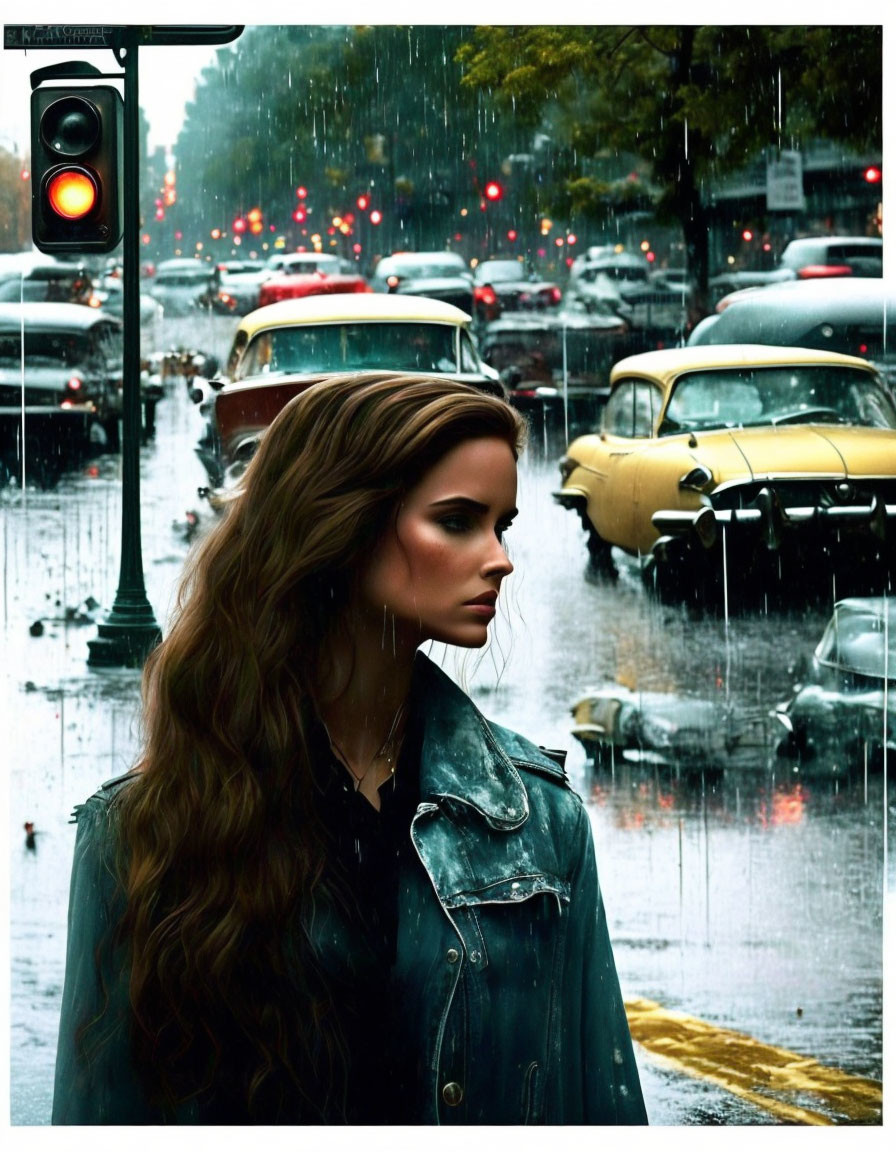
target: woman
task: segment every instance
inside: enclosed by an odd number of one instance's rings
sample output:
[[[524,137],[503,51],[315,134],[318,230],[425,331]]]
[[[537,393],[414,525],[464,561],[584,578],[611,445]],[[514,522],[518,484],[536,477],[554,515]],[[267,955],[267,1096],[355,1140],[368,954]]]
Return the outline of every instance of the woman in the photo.
[[[523,438],[520,418],[505,402],[444,379],[385,375],[339,377],[315,385],[287,404],[266,434],[227,513],[191,561],[169,635],[147,662],[144,679],[145,750],[134,772],[108,784],[79,809],[53,1123],[641,1123],[645,1114],[597,882],[589,819],[557,759],[510,731],[485,722],[470,699],[417,649],[430,639],[471,649],[485,644],[502,581],[513,570],[501,540],[516,512],[516,462]]]

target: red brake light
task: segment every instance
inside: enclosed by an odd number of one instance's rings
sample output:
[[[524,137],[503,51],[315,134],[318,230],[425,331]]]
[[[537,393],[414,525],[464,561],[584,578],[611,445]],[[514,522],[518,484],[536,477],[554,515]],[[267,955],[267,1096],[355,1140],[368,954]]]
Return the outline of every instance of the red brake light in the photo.
[[[489,306],[495,304],[497,300],[497,296],[491,285],[479,285],[474,290],[474,299],[483,304]]]
[[[82,386],[82,382],[80,378],[73,376],[68,380],[67,385],[68,390],[73,391],[79,390]]]
[[[799,279],[807,279],[848,276],[852,274],[852,268],[844,264],[842,265],[809,265],[800,269],[797,274]]]

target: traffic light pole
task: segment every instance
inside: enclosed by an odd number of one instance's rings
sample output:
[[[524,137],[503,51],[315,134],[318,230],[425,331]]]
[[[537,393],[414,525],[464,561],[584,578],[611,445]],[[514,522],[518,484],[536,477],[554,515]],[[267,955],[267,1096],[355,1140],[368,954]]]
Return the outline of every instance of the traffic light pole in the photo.
[[[97,636],[88,642],[88,666],[141,666],[149,652],[161,639],[161,632],[146,594],[143,570],[140,513],[140,464],[139,457],[141,422],[140,387],[141,355],[140,340],[139,285],[140,270],[138,41],[136,27],[120,29],[121,44],[114,51],[124,70],[123,191],[124,232],[123,237],[123,380],[121,450],[122,486],[122,523],[119,583],[113,604],[107,618],[99,624]]]
[[[84,48],[111,48],[123,69],[124,91],[122,164],[123,228],[123,383],[121,448],[122,470],[122,534],[119,584],[109,616],[98,626],[98,636],[89,642],[88,666],[139,667],[162,636],[146,594],[143,571],[140,516],[140,481],[139,454],[141,429],[139,275],[140,254],[138,45],[226,44],[242,33],[242,25],[4,25],[4,49],[18,50]],[[76,61],[65,65],[55,65],[31,74],[32,89],[46,79],[81,79],[104,75],[91,65]],[[68,242],[65,250],[79,250],[79,240]],[[35,234],[35,245],[43,249]]]

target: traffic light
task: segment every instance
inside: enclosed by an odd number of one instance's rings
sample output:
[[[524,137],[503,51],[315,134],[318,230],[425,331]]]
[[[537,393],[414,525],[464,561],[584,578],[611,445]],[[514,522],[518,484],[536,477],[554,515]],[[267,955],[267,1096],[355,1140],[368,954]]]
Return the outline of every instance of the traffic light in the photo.
[[[122,180],[123,146],[122,142],[123,102],[118,91],[110,86],[84,87],[39,87],[32,93],[31,110],[32,201],[32,231],[35,247],[44,252],[109,252],[119,244],[123,235]]]

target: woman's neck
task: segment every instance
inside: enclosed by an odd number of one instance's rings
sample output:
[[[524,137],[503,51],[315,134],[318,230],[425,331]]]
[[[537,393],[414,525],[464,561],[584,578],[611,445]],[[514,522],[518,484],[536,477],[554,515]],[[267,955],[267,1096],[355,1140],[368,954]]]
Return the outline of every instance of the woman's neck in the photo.
[[[394,771],[404,727],[404,711],[409,691],[416,647],[408,642],[400,644],[381,628],[375,630],[362,624],[333,645],[328,654],[329,673],[319,688],[318,707],[334,750],[356,782],[357,789],[378,808],[377,789]]]

